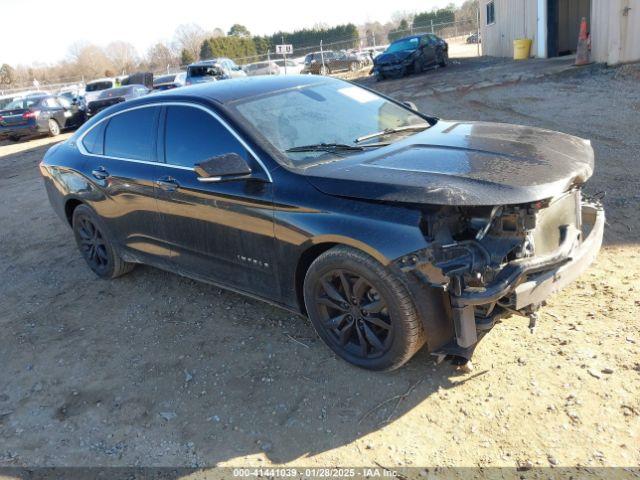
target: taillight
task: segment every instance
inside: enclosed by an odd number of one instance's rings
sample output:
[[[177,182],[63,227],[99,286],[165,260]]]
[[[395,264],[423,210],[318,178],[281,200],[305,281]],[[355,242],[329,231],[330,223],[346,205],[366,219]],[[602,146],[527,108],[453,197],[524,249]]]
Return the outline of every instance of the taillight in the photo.
[[[25,112],[22,116],[24,119],[37,118],[41,112],[36,110],[37,111],[31,111]]]

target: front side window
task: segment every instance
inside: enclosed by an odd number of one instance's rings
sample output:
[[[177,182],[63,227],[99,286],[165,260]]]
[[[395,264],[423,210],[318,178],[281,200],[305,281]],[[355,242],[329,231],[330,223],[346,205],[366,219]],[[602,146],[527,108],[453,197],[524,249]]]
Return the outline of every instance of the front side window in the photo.
[[[240,115],[245,118],[252,127],[295,165],[302,164],[329,157],[339,158],[343,153],[335,155],[324,152],[292,152],[287,150],[296,147],[324,144],[340,144],[352,146],[359,146],[377,142],[392,142],[414,133],[421,128],[428,128],[429,124],[424,118],[367,90],[345,82],[329,80],[325,83],[315,84],[300,88],[276,92],[265,96],[238,101],[235,107]],[[389,129],[395,129],[400,127],[412,127],[401,131],[377,136],[370,141],[355,140]]]
[[[220,122],[207,112],[195,107],[183,106],[169,106],[167,109],[165,127],[165,160],[167,164],[191,167],[213,157],[229,153],[236,153],[246,158],[247,156],[246,150],[234,136]]]
[[[154,160],[155,137],[159,107],[147,107],[128,111],[114,116],[108,122],[105,133],[104,148],[104,155],[128,159],[150,161]]]

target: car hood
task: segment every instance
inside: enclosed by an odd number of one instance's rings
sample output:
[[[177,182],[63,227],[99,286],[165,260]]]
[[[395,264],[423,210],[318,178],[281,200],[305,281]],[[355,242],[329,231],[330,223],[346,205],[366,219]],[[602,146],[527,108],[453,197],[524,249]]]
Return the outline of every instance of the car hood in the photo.
[[[390,145],[306,168],[303,172],[314,187],[327,194],[378,201],[391,201],[440,205],[497,205],[526,203],[552,197],[583,183],[592,175],[594,158],[590,142],[574,136],[537,128],[497,123],[440,121],[427,130],[411,135]]]
[[[375,59],[375,64],[381,64],[396,63],[401,62],[405,60],[411,56],[416,50],[403,50],[398,52],[390,53],[383,53],[379,55]]]

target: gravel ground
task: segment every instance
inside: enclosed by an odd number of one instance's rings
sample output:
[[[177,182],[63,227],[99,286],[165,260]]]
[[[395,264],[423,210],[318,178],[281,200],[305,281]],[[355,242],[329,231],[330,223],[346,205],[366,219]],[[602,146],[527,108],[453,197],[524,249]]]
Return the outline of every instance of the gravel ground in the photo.
[[[51,211],[36,166],[51,142],[48,138],[0,147],[0,466],[194,466],[230,465],[363,466],[376,463],[387,466],[638,466],[640,462],[640,217],[640,85],[636,70],[628,68],[561,76],[537,82],[426,97],[419,94],[439,72],[428,72],[398,94],[397,82],[381,82],[375,87],[409,99],[415,96],[419,108],[443,117],[521,123],[554,129],[592,139],[598,166],[587,192],[605,191],[608,220],[604,247],[597,261],[581,279],[549,301],[534,335],[529,332],[526,318],[508,317],[483,339],[475,354],[473,371],[460,371],[446,363],[438,365],[423,351],[398,372],[377,374],[355,369],[331,355],[307,321],[262,303],[144,266],[117,281],[105,282],[94,277],[77,253],[70,230]]]

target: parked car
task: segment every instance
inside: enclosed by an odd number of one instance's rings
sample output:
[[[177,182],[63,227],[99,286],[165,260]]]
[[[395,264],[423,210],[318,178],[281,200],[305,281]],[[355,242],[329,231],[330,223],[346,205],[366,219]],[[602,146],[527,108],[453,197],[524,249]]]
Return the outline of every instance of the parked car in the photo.
[[[372,71],[378,80],[390,77],[400,77],[410,73],[419,73],[431,66],[437,65],[444,68],[448,62],[448,46],[447,42],[435,35],[429,33],[427,34],[415,35],[402,38],[390,44],[385,52],[375,57]]]
[[[470,35],[466,38],[466,43],[469,44],[474,44],[481,43],[481,36],[479,32],[477,32]]]
[[[71,228],[86,264],[101,278],[115,278],[144,263],[238,291],[309,316],[319,335],[339,356],[360,367],[378,370],[398,368],[425,344],[431,353],[469,358],[479,339],[501,316],[515,312],[532,317],[551,294],[579,276],[596,257],[603,237],[604,210],[580,191],[593,172],[594,154],[590,142],[570,135],[532,127],[485,122],[448,121],[418,112],[414,105],[402,103],[342,80],[305,76],[261,76],[242,82],[222,82],[134,100],[94,116],[67,141],[49,149],[40,166],[52,208]]]
[[[73,105],[66,98],[49,95],[30,95],[22,98],[15,99],[0,111],[0,137],[7,137],[15,141],[23,137],[41,134],[48,134],[56,137],[62,130],[80,126],[86,119],[85,111],[77,105]]]
[[[89,117],[96,114],[102,110],[118,103],[120,103],[140,97],[148,94],[150,90],[143,85],[134,85],[130,85],[103,90],[96,100],[90,102],[87,106],[87,113]]]
[[[116,87],[115,79],[111,78],[100,78],[86,83],[85,88],[85,102],[87,105],[91,102],[97,99],[101,92],[101,91]]]
[[[326,75],[340,71],[356,71],[362,67],[362,64],[356,56],[345,52],[336,52],[330,51],[316,52],[306,55],[304,67],[301,73],[306,74],[315,74]]]
[[[245,65],[243,69],[248,76],[265,75],[276,75],[280,74],[280,67],[273,61],[265,61],[261,62],[257,62]]]
[[[83,85],[72,85],[60,89],[57,94],[58,97],[64,97],[72,103],[76,103],[83,102],[85,91]]]
[[[296,75],[301,74],[304,67],[304,63],[299,63],[294,60],[290,59],[280,59],[274,61],[279,68],[279,75]]]
[[[153,83],[153,91],[160,91],[172,89],[181,87],[185,85],[186,77],[186,72],[173,73],[175,74],[162,75],[154,78]]]
[[[186,85],[235,78],[245,77],[246,73],[236,63],[229,59],[223,57],[214,59],[202,61],[192,64],[187,67]]]

